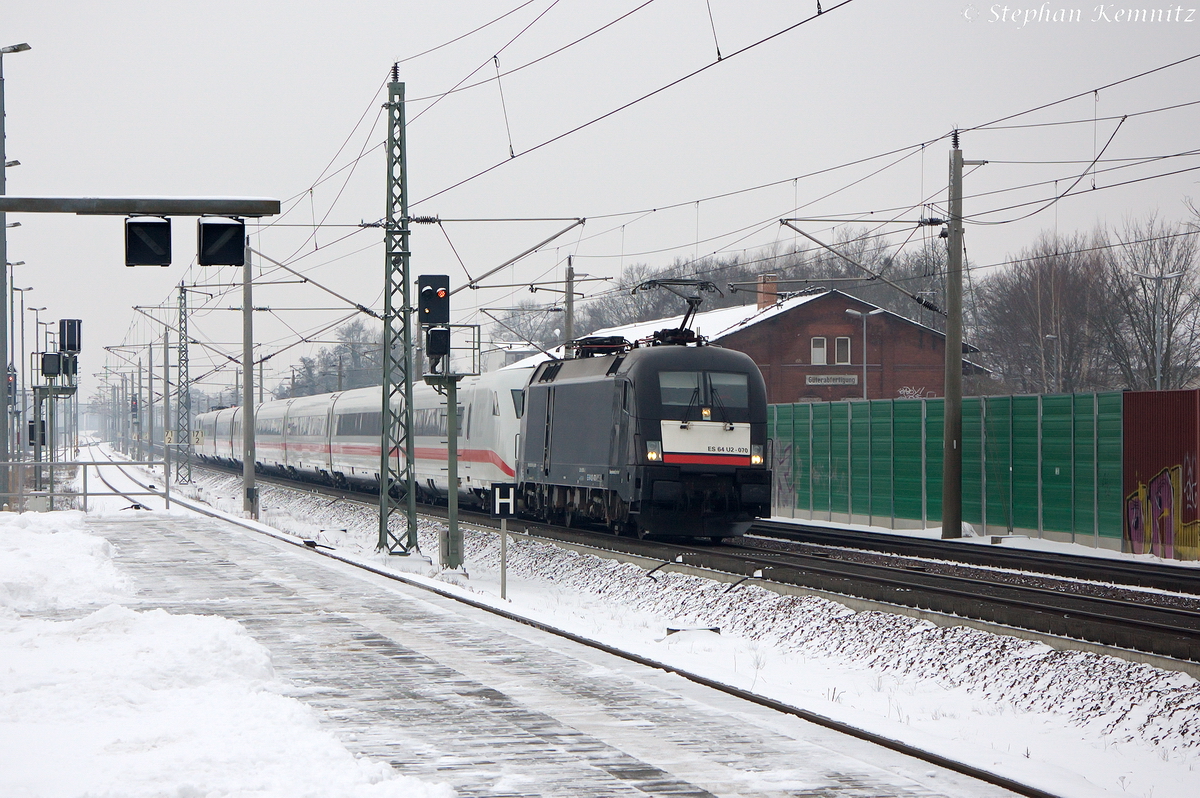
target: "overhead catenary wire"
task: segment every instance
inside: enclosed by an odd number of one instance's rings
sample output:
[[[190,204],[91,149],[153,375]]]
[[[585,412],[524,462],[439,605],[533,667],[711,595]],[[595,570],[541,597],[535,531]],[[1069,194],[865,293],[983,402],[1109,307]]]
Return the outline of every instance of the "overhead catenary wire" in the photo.
[[[1122,185],[1128,185],[1137,182],[1142,182],[1148,180],[1158,179],[1176,174],[1192,171],[1191,169],[1181,169],[1183,170],[1178,170],[1142,177],[1105,187],[1100,187],[1096,190],[1100,190],[1104,188],[1110,188]],[[1192,59],[1183,59],[1182,61],[1176,62],[1157,69],[1142,73],[1136,76],[1132,76],[1125,80],[1129,80],[1161,70],[1179,63],[1183,63]],[[1065,198],[1068,196],[1076,196],[1069,191],[1060,193],[1058,192],[1053,192],[1055,201]],[[1005,209],[1001,208],[999,209],[993,209],[990,211],[985,211],[984,213],[998,212]],[[1190,104],[1178,104],[1175,106],[1169,106],[1169,108],[1184,107],[1182,106],[1191,105]],[[1097,163],[1107,163],[1107,161],[1098,158],[1094,161]],[[1026,206],[1037,203],[1022,203]],[[1011,187],[1006,190],[1016,190],[1015,188]],[[1098,173],[1102,172],[1098,169],[1094,170]],[[622,257],[626,254],[623,250],[622,253]],[[312,268],[319,268],[319,266],[309,267]],[[1039,106],[1039,109],[1046,107],[1044,106]],[[978,218],[979,214],[976,214],[975,217]],[[1002,126],[996,126],[997,129]],[[1110,159],[1115,161],[1118,159]],[[1046,200],[1038,200],[1043,202]],[[1011,207],[1018,207],[1016,206],[1008,206]],[[1037,109],[1031,109],[1032,111]],[[1082,193],[1081,191],[1076,193]],[[599,216],[594,218],[600,218]],[[326,247],[322,247],[324,250]]]
[[[410,208],[417,206],[475,180],[516,159],[534,152],[581,131],[678,85],[718,65],[774,40],[816,19],[819,15],[815,14],[732,52],[721,61],[712,61],[667,83],[613,109],[517,153],[510,159],[496,163],[433,193],[411,203]],[[854,2],[854,0],[843,0],[825,13],[830,13]]]

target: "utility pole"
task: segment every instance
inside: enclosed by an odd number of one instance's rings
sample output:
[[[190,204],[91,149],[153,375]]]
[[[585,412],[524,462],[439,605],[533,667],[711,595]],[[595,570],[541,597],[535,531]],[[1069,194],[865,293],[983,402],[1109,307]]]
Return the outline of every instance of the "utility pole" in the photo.
[[[6,388],[3,401],[3,422],[0,426],[0,493],[12,493],[13,483],[9,466],[12,456],[9,433],[11,402]],[[6,170],[8,166],[5,147],[3,55],[30,50],[28,43],[0,47],[0,197],[6,193]],[[7,222],[5,213],[0,211],[0,299],[8,292],[7,278]],[[3,352],[4,366],[2,370],[6,378],[10,368],[8,352],[8,307],[6,302],[0,300],[0,348]],[[5,495],[0,504],[10,505],[14,497]]]
[[[146,404],[147,424],[147,443],[148,455],[147,460],[153,461],[154,435],[154,406],[155,402],[154,391],[154,343],[152,339],[147,345],[147,400]]]
[[[418,549],[415,485],[415,441],[411,433],[414,419],[413,398],[413,354],[408,205],[404,92],[406,84],[399,82],[398,65],[394,64],[388,90],[387,193],[385,227],[385,270],[381,429],[379,496],[379,532],[377,549],[392,554],[407,554]],[[404,491],[407,533],[403,538],[393,535],[388,528],[389,518],[401,506],[391,493],[393,486]]]
[[[964,161],[960,147],[958,131],[953,132],[950,166],[948,241],[948,263],[946,285],[946,325],[944,370],[945,394],[944,398],[942,532],[942,538],[960,538],[962,534],[962,288],[963,250],[962,195],[962,165],[985,165],[987,161]]]
[[[944,367],[944,396],[942,538],[960,538],[962,534],[961,459],[962,403],[962,175],[963,160],[957,129],[953,135],[950,166],[948,245],[948,265],[946,281],[946,321]]]
[[[573,267],[573,256],[569,255],[566,273],[566,292],[565,315],[564,357],[571,357],[568,345],[574,338],[574,292],[575,275]]]
[[[243,271],[243,344],[242,371],[243,381],[242,400],[244,512],[254,519],[258,520],[258,493],[255,484],[255,430],[253,340],[252,272],[250,242],[248,235],[245,240]]]
[[[143,402],[143,381],[142,377],[143,367],[143,363],[140,357],[137,364],[137,372],[134,401],[137,407],[137,413],[134,418],[135,422],[135,427],[134,432],[136,437],[135,450],[135,460],[144,460],[143,442],[142,431],[143,427],[142,416],[145,406]]]
[[[164,487],[168,495],[172,477],[171,470],[170,444],[168,431],[170,427],[170,385],[169,326],[164,325],[163,348],[163,462]],[[169,510],[169,501],[166,506]]]

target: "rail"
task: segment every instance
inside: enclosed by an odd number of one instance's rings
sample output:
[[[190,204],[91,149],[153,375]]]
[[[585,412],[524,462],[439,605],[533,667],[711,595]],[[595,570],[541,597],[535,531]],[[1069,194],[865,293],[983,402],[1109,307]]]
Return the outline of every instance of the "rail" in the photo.
[[[81,498],[84,512],[88,512],[88,498],[92,496],[112,496],[112,491],[88,491],[88,476],[89,468],[99,468],[103,466],[160,466],[163,461],[156,460],[60,461],[35,463],[31,461],[11,464],[15,467],[38,468],[48,471],[47,489],[43,489],[12,492],[0,492],[0,499],[7,505],[12,498],[23,502],[24,509],[34,511],[54,509],[55,499]],[[56,490],[53,477],[54,471],[67,468],[82,468],[80,490]],[[163,490],[129,491],[121,494],[129,497],[140,496],[152,496],[164,499],[166,509],[170,509],[170,480],[165,478]]]

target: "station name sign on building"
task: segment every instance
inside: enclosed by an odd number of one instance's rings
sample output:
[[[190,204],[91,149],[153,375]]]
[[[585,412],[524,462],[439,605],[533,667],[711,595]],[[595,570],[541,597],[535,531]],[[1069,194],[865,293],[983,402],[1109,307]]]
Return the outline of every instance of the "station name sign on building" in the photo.
[[[858,375],[806,375],[806,385],[819,386],[851,386],[860,384]]]

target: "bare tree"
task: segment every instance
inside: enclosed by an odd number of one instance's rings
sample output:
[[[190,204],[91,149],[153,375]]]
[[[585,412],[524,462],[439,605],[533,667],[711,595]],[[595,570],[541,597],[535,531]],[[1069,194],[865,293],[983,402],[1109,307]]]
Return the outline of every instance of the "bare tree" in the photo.
[[[1110,305],[1097,320],[1114,366],[1119,370],[1122,386],[1133,389],[1180,388],[1192,385],[1200,374],[1200,278],[1196,268],[1197,252],[1195,231],[1188,232],[1183,225],[1166,223],[1151,216],[1144,221],[1128,220],[1123,228],[1109,238],[1103,261],[1104,288]]]
[[[1100,326],[1112,311],[1104,285],[1102,261],[1087,238],[1079,235],[1064,239],[1045,235],[1000,270],[979,282],[977,293],[979,316],[978,342],[986,362],[1013,392],[1067,392],[1110,388],[1115,377]]]
[[[382,384],[381,331],[370,326],[359,318],[338,327],[335,334],[337,344],[321,347],[313,357],[301,357],[299,365],[293,368],[292,378],[281,381],[273,393],[276,398],[298,397]]]

